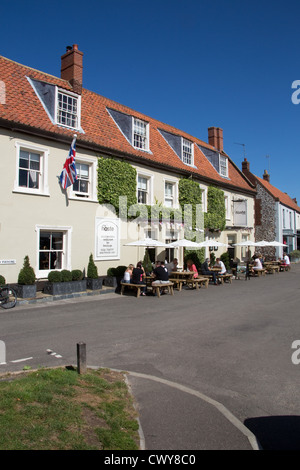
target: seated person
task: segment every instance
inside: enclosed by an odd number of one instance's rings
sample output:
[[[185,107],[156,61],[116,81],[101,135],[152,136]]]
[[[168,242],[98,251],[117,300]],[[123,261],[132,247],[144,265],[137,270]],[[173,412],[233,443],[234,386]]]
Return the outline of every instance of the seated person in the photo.
[[[157,261],[156,263],[156,267],[153,271],[152,275],[155,279],[152,283],[152,285],[155,285],[167,283],[169,282],[169,276],[168,271],[164,264],[164,262]]]
[[[254,272],[256,270],[262,270],[263,268],[263,267],[260,260],[259,255],[255,254],[253,257],[254,261],[254,266],[252,268],[252,272]]]
[[[138,262],[136,268],[133,268],[132,273],[131,283],[134,284],[141,284],[145,286],[142,289],[141,295],[146,295],[146,286],[144,282],[145,274],[145,272],[141,262],[142,261]]]
[[[290,260],[288,255],[287,254],[286,252],[283,257],[283,264],[286,265],[290,265]]]
[[[124,273],[124,278],[123,276],[122,282],[129,283],[130,283],[132,275],[132,273],[134,266],[133,264],[130,264],[127,268]]]
[[[176,271],[177,271],[178,262],[177,258],[174,258],[172,262],[167,264],[167,269],[169,274],[169,276],[171,272]]]
[[[214,266],[222,269],[221,270],[220,272],[218,272],[219,275],[223,275],[226,274],[226,268],[223,262],[219,257],[218,259],[217,257],[216,262]]]
[[[211,270],[208,263],[209,259],[207,257],[205,261],[202,265],[201,268],[202,274],[206,275],[210,275],[212,278],[215,285],[218,285],[216,275],[216,273],[212,271]]]
[[[194,272],[194,276],[192,277],[196,278],[198,277],[198,273],[197,269],[195,265],[191,259],[187,260],[187,267],[188,271],[192,271]]]

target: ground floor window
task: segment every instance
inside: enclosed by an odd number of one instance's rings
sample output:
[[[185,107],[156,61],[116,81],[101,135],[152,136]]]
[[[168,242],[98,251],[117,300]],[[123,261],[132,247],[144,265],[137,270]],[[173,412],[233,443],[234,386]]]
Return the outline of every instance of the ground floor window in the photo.
[[[40,277],[46,277],[51,270],[70,269],[70,258],[69,254],[70,248],[70,237],[71,229],[66,227],[62,228],[37,227],[38,237],[38,263],[37,270]]]
[[[63,243],[63,232],[40,231],[40,243],[39,258],[40,262],[39,269],[41,270],[45,270],[62,269]]]

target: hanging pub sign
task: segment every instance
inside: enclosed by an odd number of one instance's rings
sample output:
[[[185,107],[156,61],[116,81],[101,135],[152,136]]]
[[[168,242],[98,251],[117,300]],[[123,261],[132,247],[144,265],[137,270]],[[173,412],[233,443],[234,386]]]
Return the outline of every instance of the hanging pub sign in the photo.
[[[247,200],[235,200],[237,201],[233,201],[233,218],[234,226],[247,226]]]
[[[96,218],[95,237],[96,244],[95,249],[95,260],[114,260],[120,258],[120,234],[119,219],[107,218]]]

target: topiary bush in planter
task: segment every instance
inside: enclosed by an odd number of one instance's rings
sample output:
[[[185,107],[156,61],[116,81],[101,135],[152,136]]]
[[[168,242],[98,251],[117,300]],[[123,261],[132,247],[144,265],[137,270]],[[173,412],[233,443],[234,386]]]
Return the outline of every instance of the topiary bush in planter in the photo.
[[[22,298],[31,298],[36,297],[36,282],[35,284],[36,279],[34,270],[30,264],[29,257],[26,255],[24,259],[23,267],[20,271],[18,277],[18,283],[16,286],[17,295]]]
[[[98,270],[96,265],[93,259],[93,255],[91,254],[90,254],[87,272],[87,289],[93,290],[97,290],[102,289],[102,287],[103,279],[98,277]]]
[[[107,270],[107,276],[103,281],[104,285],[106,286],[119,288],[120,287],[120,283],[124,275],[124,273],[127,268],[127,266],[119,266],[115,268],[112,267]]]
[[[300,251],[298,250],[294,250],[289,253],[290,259],[294,262],[299,262],[300,260]]]
[[[6,280],[4,276],[0,275],[0,286],[2,286],[6,284]]]
[[[61,271],[51,271],[48,275],[48,281],[44,288],[44,293],[51,295],[66,295],[71,294],[77,292],[81,292],[86,290],[86,280],[83,279],[83,275],[82,271],[78,270],[68,271],[70,270],[63,270]]]

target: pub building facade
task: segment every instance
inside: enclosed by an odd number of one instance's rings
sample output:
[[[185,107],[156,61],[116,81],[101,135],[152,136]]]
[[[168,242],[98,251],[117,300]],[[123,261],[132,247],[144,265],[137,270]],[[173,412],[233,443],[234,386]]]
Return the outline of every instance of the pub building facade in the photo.
[[[254,219],[255,187],[225,152],[223,146],[223,130],[218,127],[209,127],[207,142],[113,101],[83,87],[83,53],[73,44],[61,57],[61,77],[56,77],[0,56],[0,77],[1,89],[0,112],[0,160],[2,179],[1,189],[0,258],[0,272],[8,282],[16,282],[25,256],[29,256],[30,263],[38,279],[45,279],[51,270],[78,269],[86,271],[90,254],[92,254],[100,275],[106,275],[108,268],[137,263],[144,255],[146,249],[126,244],[149,237],[166,243],[189,236],[187,231],[189,223],[179,217],[166,219],[137,216],[121,217],[115,205],[99,202],[99,160],[108,159],[128,164],[135,172],[136,203],[140,208],[158,205],[180,213],[179,186],[182,179],[191,179],[197,183],[201,191],[201,212],[207,211],[207,196],[210,186],[223,190],[226,213],[226,228],[221,231],[207,231],[201,224],[193,228],[192,235],[200,241],[212,238],[228,244],[254,239]],[[59,178],[75,133],[76,137],[76,168],[78,177],[74,184],[63,191]],[[183,249],[166,250],[161,248],[151,248],[152,259],[179,258],[179,266],[183,264]],[[235,247],[230,254],[241,259],[246,256],[245,248]],[[214,248],[217,257],[228,248]],[[108,191],[115,189],[108,183]],[[115,177],[113,185],[117,186]]]

